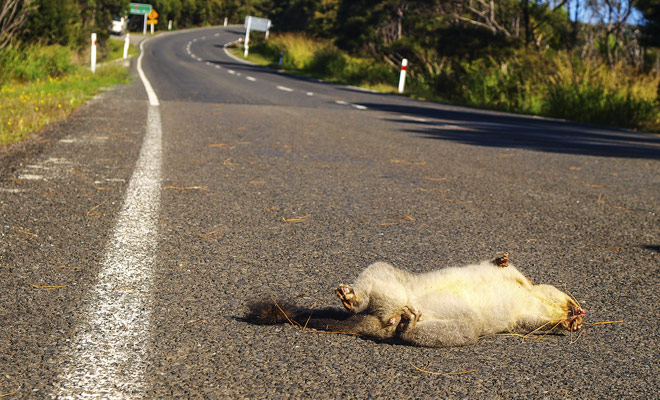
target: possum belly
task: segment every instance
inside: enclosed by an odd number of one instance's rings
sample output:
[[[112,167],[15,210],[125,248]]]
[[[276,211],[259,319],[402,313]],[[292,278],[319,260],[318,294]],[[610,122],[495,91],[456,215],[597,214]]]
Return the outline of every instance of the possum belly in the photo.
[[[532,303],[536,301],[530,289],[525,283],[521,284],[516,278],[516,270],[498,271],[495,267],[475,265],[461,268],[448,269],[438,273],[432,273],[420,276],[420,280],[418,284],[421,289],[412,304],[420,310],[422,314],[420,321],[436,319],[446,321],[455,321],[465,325],[470,325],[478,335],[492,334],[507,331],[513,331],[519,324],[519,320]]]

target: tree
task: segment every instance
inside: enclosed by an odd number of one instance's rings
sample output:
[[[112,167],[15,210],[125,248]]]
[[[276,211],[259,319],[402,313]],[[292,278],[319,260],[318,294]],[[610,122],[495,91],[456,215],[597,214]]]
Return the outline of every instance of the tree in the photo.
[[[0,4],[0,51],[12,42],[25,23],[31,8],[32,0],[2,0]]]
[[[660,47],[660,0],[637,0],[635,4],[645,19],[645,23],[641,28],[642,37],[641,38],[643,43],[649,46]]]
[[[98,33],[99,41],[109,36],[109,29],[113,17],[125,15],[128,9],[129,0],[32,0],[34,5],[22,34],[23,40],[30,42],[38,41],[43,43],[67,45],[78,47],[86,45],[92,32]]]
[[[67,45],[75,39],[75,28],[78,21],[78,11],[76,2],[73,0],[35,0],[32,12],[23,32],[23,39],[29,41],[39,41],[46,44],[58,44]]]

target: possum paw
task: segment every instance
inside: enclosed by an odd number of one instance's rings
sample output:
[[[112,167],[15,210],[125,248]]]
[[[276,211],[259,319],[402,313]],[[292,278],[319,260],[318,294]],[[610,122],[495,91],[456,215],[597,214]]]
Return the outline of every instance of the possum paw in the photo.
[[[357,299],[354,292],[353,288],[348,285],[344,284],[340,284],[338,288],[335,291],[335,292],[341,301],[344,306],[349,310],[354,310],[357,304]]]
[[[406,331],[414,327],[419,320],[421,316],[421,312],[416,310],[413,306],[405,306],[401,311],[401,318],[399,323],[397,327],[397,333],[401,333]]]
[[[509,253],[503,253],[503,255],[502,256],[495,259],[491,262],[495,265],[503,268],[508,266],[509,259],[508,254]]]

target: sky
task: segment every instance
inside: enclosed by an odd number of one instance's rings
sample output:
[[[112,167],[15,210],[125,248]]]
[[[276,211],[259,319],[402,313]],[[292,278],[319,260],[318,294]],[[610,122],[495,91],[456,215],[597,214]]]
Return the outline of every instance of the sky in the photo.
[[[578,3],[580,8],[579,10],[578,19],[583,22],[599,22],[602,18],[593,12],[593,10],[587,7],[588,0],[570,0],[568,4],[570,12],[570,19],[574,19],[575,8]],[[628,20],[628,24],[636,25],[644,23],[644,19],[641,13],[636,9],[634,7]],[[619,0],[625,10],[628,7],[630,0]],[[604,4],[604,0],[595,0],[597,3]],[[594,0],[590,1],[594,3]],[[612,1],[616,3],[616,0]]]

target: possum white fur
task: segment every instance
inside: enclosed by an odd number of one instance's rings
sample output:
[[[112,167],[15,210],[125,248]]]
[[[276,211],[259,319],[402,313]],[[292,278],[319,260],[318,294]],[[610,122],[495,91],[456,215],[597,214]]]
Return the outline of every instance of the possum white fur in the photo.
[[[508,263],[506,255],[502,258],[459,267],[450,267],[419,274],[411,273],[384,262],[377,262],[369,266],[360,274],[352,285],[339,285],[336,292],[343,304],[353,315],[346,318],[326,318],[315,315],[306,310],[290,306],[273,308],[273,312],[285,313],[287,317],[307,323],[311,328],[352,333],[379,338],[398,338],[416,345],[434,347],[465,345],[473,343],[481,336],[504,332],[528,333],[535,331],[574,331],[580,329],[585,312],[573,298],[551,285],[535,284],[525,277],[516,267]],[[269,320],[258,317],[265,315],[262,302],[260,315],[253,306],[252,320],[261,323],[285,322],[276,318]]]

